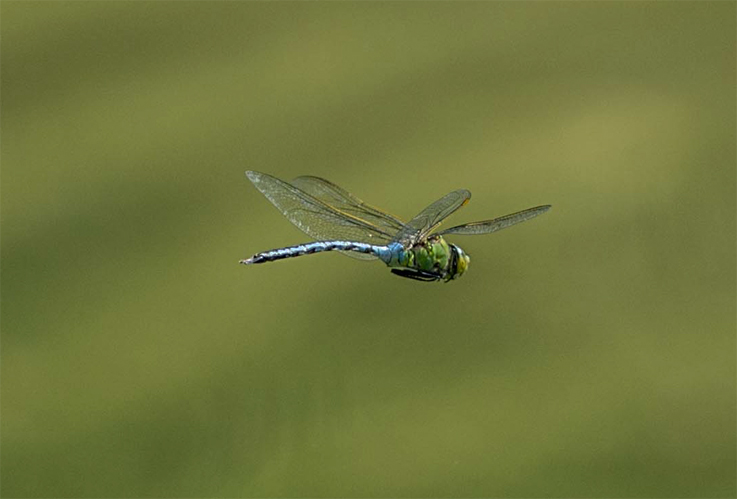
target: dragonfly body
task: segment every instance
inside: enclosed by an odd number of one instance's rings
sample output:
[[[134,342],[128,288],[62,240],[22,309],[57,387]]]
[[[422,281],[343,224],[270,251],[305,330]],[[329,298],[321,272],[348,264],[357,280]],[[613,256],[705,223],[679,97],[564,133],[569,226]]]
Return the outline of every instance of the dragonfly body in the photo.
[[[406,249],[400,243],[394,243],[387,246],[379,246],[349,241],[320,241],[271,250],[254,255],[242,263],[249,264],[255,264],[262,263],[327,251],[351,251],[375,256],[392,268],[392,272],[398,275],[428,281],[443,280],[448,281],[461,276],[469,266],[470,258],[458,247],[448,243],[440,236],[432,236],[425,241]]]
[[[462,249],[444,239],[443,234],[469,235],[491,233],[532,218],[548,210],[550,205],[540,206],[491,220],[461,225],[436,233],[432,233],[446,217],[467,203],[471,193],[466,190],[453,191],[429,206],[408,223],[368,205],[346,191],[324,179],[309,176],[300,177],[289,183],[263,173],[248,171],[247,176],[262,193],[295,225],[318,241],[258,253],[240,263],[251,265],[326,251],[339,251],[359,259],[379,259],[387,265],[395,275],[422,281],[449,281],[460,277],[468,268],[471,259]]]

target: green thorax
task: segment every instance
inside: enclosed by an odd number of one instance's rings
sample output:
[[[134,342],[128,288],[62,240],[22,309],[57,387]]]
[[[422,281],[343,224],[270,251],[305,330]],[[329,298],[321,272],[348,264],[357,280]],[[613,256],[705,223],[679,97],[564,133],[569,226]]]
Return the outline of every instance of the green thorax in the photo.
[[[468,266],[470,259],[461,249],[454,245],[447,243],[442,236],[433,235],[401,252],[398,259],[392,263],[391,267],[401,267],[418,271],[426,275],[433,275],[439,280],[449,281],[457,278],[464,273]]]

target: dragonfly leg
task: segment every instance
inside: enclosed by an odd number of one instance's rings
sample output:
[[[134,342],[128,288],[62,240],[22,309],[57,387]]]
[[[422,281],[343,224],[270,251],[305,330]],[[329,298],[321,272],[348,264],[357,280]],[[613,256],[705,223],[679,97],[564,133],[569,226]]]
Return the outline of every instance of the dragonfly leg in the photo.
[[[405,269],[391,269],[392,273],[399,276],[415,280],[426,282],[438,281],[441,277],[436,274],[429,273],[417,270]]]

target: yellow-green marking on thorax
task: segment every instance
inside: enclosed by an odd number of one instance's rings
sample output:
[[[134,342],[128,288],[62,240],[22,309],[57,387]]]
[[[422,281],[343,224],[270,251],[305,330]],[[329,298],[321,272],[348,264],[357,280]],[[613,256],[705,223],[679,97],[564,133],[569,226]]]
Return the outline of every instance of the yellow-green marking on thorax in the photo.
[[[421,271],[425,273],[437,275],[438,279],[442,279],[446,281],[460,277],[468,267],[470,259],[461,249],[454,245],[448,244],[442,236],[434,235],[423,241],[418,243],[402,252],[398,259],[389,266],[396,267],[402,267]]]

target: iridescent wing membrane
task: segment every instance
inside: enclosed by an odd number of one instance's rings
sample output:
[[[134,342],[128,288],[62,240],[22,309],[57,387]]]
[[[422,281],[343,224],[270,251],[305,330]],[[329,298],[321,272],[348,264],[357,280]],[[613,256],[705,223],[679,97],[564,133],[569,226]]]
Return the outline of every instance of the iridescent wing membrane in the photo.
[[[492,233],[497,231],[531,219],[549,210],[552,205],[543,205],[493,219],[489,220],[469,223],[449,228],[439,232],[438,235],[476,235]]]
[[[462,189],[451,192],[433,203],[423,210],[405,225],[405,227],[395,236],[394,240],[404,244],[411,244],[423,239],[445,219],[461,207],[468,203],[472,194],[467,190]]]
[[[248,171],[247,176],[258,190],[292,223],[302,231],[319,241],[340,240],[363,242],[378,245],[384,245],[390,242],[398,232],[404,229],[404,224],[399,219],[372,207],[333,183],[318,177],[306,176],[300,177],[289,183],[263,173]],[[376,259],[373,255],[350,252],[342,253],[360,259]]]
[[[468,203],[472,194],[468,190],[462,189],[450,193],[430,205],[408,222],[402,230],[395,236],[394,240],[409,245],[422,240],[438,227],[443,220]],[[535,217],[549,210],[551,205],[543,205],[489,220],[469,223],[453,227],[437,232],[438,235],[476,235],[492,233],[525,221]]]
[[[313,176],[302,176],[293,180],[291,184],[343,213],[353,216],[370,224],[388,234],[394,235],[405,227],[404,222],[391,215],[365,203],[354,195],[327,180]]]
[[[301,176],[289,183],[264,173],[248,171],[247,176],[258,190],[292,223],[304,232],[319,241],[340,240],[361,242],[377,245],[385,245],[391,242],[398,242],[407,248],[423,240],[446,218],[469,202],[472,193],[464,189],[453,191],[431,204],[406,224],[399,219],[367,204],[338,186],[322,178],[311,176]],[[438,232],[439,235],[475,235],[492,233],[533,218],[547,211],[551,205],[544,205],[489,220],[460,225]],[[360,259],[376,259],[373,255],[351,252],[341,252],[349,256]]]

